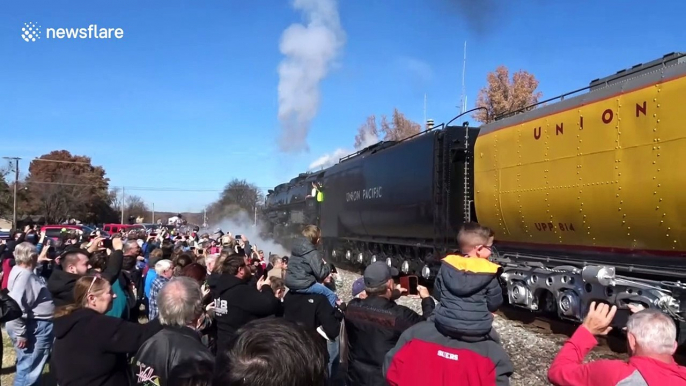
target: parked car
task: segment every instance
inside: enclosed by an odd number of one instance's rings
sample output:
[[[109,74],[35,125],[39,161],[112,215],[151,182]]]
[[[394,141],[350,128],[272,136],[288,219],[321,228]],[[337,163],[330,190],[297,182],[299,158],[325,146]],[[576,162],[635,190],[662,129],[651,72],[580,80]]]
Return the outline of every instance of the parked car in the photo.
[[[96,229],[83,225],[60,224],[44,225],[40,229],[41,232],[45,232],[47,237],[54,239],[58,239],[63,229],[68,231],[69,230],[81,230],[86,238],[92,233],[96,231]],[[107,232],[101,229],[101,236],[105,237],[109,237],[111,235]]]

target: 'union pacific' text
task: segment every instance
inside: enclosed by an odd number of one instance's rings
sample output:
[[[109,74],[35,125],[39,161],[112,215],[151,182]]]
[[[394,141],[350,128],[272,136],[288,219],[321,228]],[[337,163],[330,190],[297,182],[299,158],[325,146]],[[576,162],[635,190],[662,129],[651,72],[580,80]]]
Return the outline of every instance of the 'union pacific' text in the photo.
[[[363,200],[374,199],[382,198],[382,188],[380,185],[379,187],[375,187],[359,190],[348,192],[346,194],[346,202],[350,202],[357,201],[361,199]]]

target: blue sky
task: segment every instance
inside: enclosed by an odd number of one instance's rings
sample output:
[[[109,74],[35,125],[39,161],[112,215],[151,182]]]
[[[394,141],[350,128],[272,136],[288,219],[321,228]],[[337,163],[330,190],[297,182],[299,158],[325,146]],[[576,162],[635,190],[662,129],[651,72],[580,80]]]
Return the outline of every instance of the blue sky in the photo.
[[[301,14],[292,8],[290,1],[273,0],[235,1],[50,1],[4,1],[0,13],[0,156],[23,156],[22,169],[28,168],[28,160],[56,149],[91,156],[95,164],[104,166],[113,186],[127,186],[127,192],[141,197],[161,211],[196,211],[215,199],[224,185],[233,178],[246,179],[266,189],[305,171],[316,158],[340,148],[351,149],[356,130],[369,114],[391,114],[395,106],[416,122],[423,120],[424,94],[428,94],[427,115],[440,124],[457,114],[461,91],[463,41],[469,41],[466,86],[470,108],[488,73],[502,63],[512,70],[525,69],[538,77],[545,98],[586,86],[589,81],[673,51],[683,51],[686,32],[680,26],[686,2],[661,1],[652,6],[640,1],[483,1],[480,8],[464,9],[469,0],[342,0],[337,6],[346,42],[319,86],[320,104],[307,136],[308,152],[282,153],[276,143],[280,133],[277,93],[280,37],[289,25],[302,22]],[[43,39],[28,43],[21,39],[21,28],[31,20],[52,28],[104,27],[124,29],[122,40]],[[135,187],[172,188],[186,191],[140,190]]]

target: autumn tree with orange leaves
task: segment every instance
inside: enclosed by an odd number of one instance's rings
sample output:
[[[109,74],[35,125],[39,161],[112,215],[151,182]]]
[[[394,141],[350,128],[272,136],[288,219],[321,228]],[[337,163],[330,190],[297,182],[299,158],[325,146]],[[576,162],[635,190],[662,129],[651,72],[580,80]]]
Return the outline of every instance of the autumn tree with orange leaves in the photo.
[[[105,171],[102,167],[92,165],[90,157],[74,155],[64,149],[43,155],[30,163],[29,174],[25,180],[25,184],[28,191],[29,203],[33,213],[44,217],[49,222],[58,223],[73,218],[86,222],[117,218],[110,205],[112,198],[108,191],[109,179],[105,177]]]
[[[478,110],[473,114],[473,118],[479,122],[486,123],[493,121],[497,116],[522,109],[538,102],[543,93],[536,91],[539,83],[533,75],[523,70],[514,73],[511,80],[508,68],[501,65],[495,71],[488,74],[487,79],[488,85],[480,90],[476,103],[476,107],[484,107],[488,110]]]
[[[390,120],[383,114],[380,124],[380,130],[384,137],[380,138],[375,116],[371,115],[366,120],[358,129],[358,133],[355,137],[355,148],[358,150],[374,144],[380,140],[389,141],[398,141],[421,132],[421,125],[407,118],[396,107]]]

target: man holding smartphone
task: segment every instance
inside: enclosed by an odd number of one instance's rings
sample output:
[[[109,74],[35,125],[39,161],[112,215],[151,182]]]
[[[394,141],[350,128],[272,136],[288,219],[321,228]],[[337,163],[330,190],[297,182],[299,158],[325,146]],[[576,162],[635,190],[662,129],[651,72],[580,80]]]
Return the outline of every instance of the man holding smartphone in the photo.
[[[394,300],[400,297],[402,291],[400,286],[395,286],[393,278],[399,275],[398,269],[387,267],[386,262],[375,262],[365,269],[363,278],[364,286],[364,295],[350,301],[347,307],[345,326],[349,344],[348,361],[349,365],[348,378],[349,384],[362,385],[386,385],[382,370],[385,355],[395,346],[403,331],[420,322],[424,321],[433,311],[435,307],[435,302],[430,296],[427,288],[418,285],[417,289],[422,300],[422,316],[407,307],[397,304]]]

